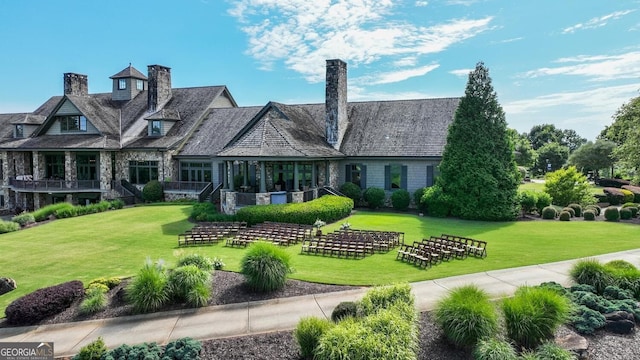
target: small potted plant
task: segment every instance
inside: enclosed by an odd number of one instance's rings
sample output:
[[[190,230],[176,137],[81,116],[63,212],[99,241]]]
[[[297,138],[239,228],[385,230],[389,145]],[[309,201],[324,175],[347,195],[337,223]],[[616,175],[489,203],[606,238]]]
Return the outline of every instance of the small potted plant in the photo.
[[[316,236],[320,236],[322,235],[322,231],[321,228],[327,224],[323,221],[319,219],[317,219],[313,225],[316,229]]]
[[[344,222],[346,223],[342,223],[340,229],[343,230],[348,230],[352,227],[351,226],[349,222]]]

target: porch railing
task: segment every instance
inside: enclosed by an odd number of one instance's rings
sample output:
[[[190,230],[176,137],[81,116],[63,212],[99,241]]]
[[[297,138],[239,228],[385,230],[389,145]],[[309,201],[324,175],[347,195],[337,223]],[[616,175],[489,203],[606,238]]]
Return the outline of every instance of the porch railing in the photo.
[[[81,190],[100,190],[100,180],[65,180],[61,179],[57,180],[53,180],[49,179],[45,180],[21,180],[14,178],[9,178],[9,185],[17,190],[36,191],[58,191]]]
[[[208,185],[211,185],[211,182],[186,182],[178,181],[176,182],[166,181],[162,183],[165,191],[189,191],[201,193]]]
[[[198,201],[201,202],[205,202],[207,199],[214,191],[213,183],[210,182],[199,192],[198,197]]]

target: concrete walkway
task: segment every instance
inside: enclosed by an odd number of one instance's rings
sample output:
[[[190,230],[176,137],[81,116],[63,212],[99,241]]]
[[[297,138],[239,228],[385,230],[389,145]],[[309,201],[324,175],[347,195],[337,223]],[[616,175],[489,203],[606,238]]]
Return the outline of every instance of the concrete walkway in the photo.
[[[81,347],[102,336],[109,349],[125,343],[132,344],[151,342],[162,344],[187,336],[201,340],[293,329],[301,317],[309,316],[330,317],[333,308],[342,301],[353,301],[361,298],[367,289],[347,291],[210,307],[100,320],[96,320],[54,325],[8,328],[0,328],[0,342],[45,342],[53,341],[56,357],[69,356],[78,352]],[[430,311],[449,290],[462,285],[473,284],[485,289],[494,299],[512,295],[519,285],[537,285],[543,282],[554,281],[566,286],[570,284],[569,272],[576,259],[560,262],[485,272],[412,283],[418,311]],[[625,260],[635,265],[640,266],[640,249],[593,257],[604,263],[613,260]]]

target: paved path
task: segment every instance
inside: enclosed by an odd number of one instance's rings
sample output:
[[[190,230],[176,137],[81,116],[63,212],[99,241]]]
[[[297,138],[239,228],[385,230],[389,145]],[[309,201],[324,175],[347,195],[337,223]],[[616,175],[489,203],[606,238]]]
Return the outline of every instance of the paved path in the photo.
[[[357,300],[365,293],[366,289],[355,290],[227,305],[101,320],[95,320],[63,324],[10,328],[0,328],[0,342],[14,341],[27,342],[53,341],[56,357],[74,355],[83,346],[101,336],[109,349],[125,343],[130,344],[153,342],[161,344],[187,336],[200,340],[253,334],[293,329],[301,317],[314,315],[329,317],[334,307],[340,302]],[[412,283],[418,310],[425,311],[432,310],[437,302],[452,288],[472,283],[484,289],[495,299],[512,295],[518,286],[539,284],[551,280],[568,286],[570,282],[568,273],[576,259],[560,262],[485,272]],[[640,249],[593,257],[603,262],[619,259],[628,261],[636,266],[640,265]]]

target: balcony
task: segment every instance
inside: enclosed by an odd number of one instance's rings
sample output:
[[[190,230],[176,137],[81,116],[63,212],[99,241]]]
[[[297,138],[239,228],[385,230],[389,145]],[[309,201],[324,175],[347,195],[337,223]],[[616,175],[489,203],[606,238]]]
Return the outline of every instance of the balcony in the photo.
[[[19,177],[9,179],[9,185],[12,190],[20,192],[45,192],[49,193],[60,192],[66,193],[73,192],[92,192],[101,191],[100,180],[64,180],[62,179],[34,180],[28,175],[24,175]]]

